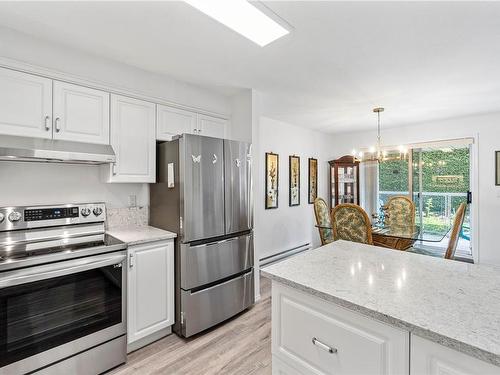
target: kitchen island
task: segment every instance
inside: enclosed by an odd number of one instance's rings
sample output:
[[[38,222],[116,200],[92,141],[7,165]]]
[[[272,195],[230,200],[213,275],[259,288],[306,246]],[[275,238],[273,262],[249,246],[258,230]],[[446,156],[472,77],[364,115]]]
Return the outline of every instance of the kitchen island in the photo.
[[[262,269],[262,275],[273,280],[272,310],[273,356],[273,373],[294,374],[473,374],[500,374],[500,267],[463,263],[343,241],[338,241]]]

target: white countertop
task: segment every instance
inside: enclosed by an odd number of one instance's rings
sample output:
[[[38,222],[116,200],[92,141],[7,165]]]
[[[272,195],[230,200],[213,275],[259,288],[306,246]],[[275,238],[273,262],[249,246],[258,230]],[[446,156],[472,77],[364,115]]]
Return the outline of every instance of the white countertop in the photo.
[[[470,264],[343,241],[337,242],[315,249],[262,269],[262,275],[284,284],[340,305],[391,325],[405,329],[417,335],[494,364],[500,366],[500,267]]]
[[[130,245],[134,245],[144,243],[155,241],[177,238],[177,234],[172,232],[167,231],[150,226],[124,226],[122,227],[116,227],[109,229],[106,233]]]

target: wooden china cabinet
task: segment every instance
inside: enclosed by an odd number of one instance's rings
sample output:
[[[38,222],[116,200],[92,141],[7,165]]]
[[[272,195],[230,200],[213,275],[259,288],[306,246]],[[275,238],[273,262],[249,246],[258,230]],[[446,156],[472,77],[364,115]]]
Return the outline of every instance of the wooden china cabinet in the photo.
[[[329,161],[330,168],[329,201],[331,208],[332,208],[341,203],[348,203],[359,204],[360,191],[359,188],[359,162],[353,156],[347,155],[338,159]]]

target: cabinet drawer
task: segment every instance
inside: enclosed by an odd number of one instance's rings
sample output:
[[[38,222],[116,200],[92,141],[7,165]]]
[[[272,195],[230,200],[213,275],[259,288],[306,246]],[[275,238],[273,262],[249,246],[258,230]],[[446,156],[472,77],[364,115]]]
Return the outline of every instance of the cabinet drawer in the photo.
[[[465,354],[414,335],[412,335],[411,342],[411,375],[487,375],[500,374],[500,368]]]
[[[409,333],[376,321],[341,307],[273,282],[273,354],[290,366],[305,374],[409,374]]]

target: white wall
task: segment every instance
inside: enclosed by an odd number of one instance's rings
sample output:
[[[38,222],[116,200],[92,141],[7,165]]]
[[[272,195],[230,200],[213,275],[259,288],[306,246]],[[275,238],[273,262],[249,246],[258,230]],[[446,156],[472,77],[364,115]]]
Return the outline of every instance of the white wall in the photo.
[[[495,165],[494,152],[500,149],[500,113],[457,118],[404,127],[387,129],[382,128],[382,140],[384,145],[393,145],[467,137],[474,137],[477,156],[475,163],[478,167],[473,173],[477,173],[478,183],[478,190],[473,192],[473,206],[477,213],[477,235],[478,245],[476,251],[476,262],[500,264],[500,245],[498,239],[500,216],[500,187],[495,186]],[[338,134],[333,137],[333,146],[335,157],[350,153],[353,148],[368,147],[374,145],[376,137],[375,132],[357,132],[353,133]]]
[[[318,196],[327,198],[328,172],[328,161],[333,153],[331,146],[331,136],[322,133],[299,127],[261,116],[258,132],[258,152],[254,154],[254,164],[257,168],[254,181],[254,193],[255,227],[256,239],[255,248],[260,259],[310,242],[314,247],[319,246],[318,230],[314,227],[315,221],[313,209],[313,205],[308,203],[308,158],[312,157],[318,159]],[[279,209],[265,209],[265,152],[273,152],[279,154]],[[294,154],[300,156],[301,173],[300,178],[300,206],[289,207],[289,193],[288,189],[289,179],[289,156]]]
[[[229,131],[230,139],[252,143],[252,113],[253,105],[252,90],[246,89],[235,95],[231,98],[231,125]]]
[[[40,74],[69,74],[73,77],[89,81],[93,84],[113,87],[117,90],[127,90],[136,94],[176,103],[214,113],[231,115],[231,102],[227,97],[196,86],[167,77],[147,72],[127,65],[93,56],[59,45],[43,41],[0,26],[0,63],[9,64],[19,61],[24,68],[31,66]],[[149,205],[148,184],[105,184],[99,180],[99,167],[50,164],[36,164],[1,162],[0,167],[0,205],[46,204],[70,202],[105,201],[112,207],[128,207],[128,195],[137,195],[137,205]]]
[[[149,192],[147,184],[108,184],[100,182],[99,166],[75,165],[40,163],[6,162],[0,162],[0,206],[69,203],[80,203],[96,201],[104,201],[112,208],[128,206],[129,195],[136,195],[137,205],[141,206],[149,204]]]

